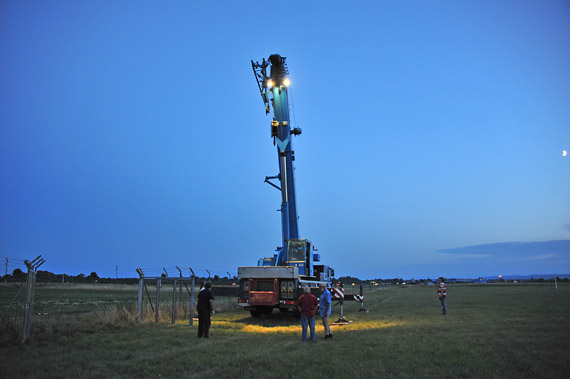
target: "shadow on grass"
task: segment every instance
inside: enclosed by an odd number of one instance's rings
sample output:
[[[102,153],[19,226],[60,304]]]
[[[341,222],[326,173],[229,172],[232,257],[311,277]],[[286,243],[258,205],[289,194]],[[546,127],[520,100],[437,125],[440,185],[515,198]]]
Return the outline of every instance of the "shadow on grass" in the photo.
[[[269,328],[274,327],[283,327],[296,326],[300,325],[300,319],[296,319],[292,313],[277,313],[279,314],[264,315],[260,317],[246,317],[238,319],[232,320],[231,322],[236,324],[247,325],[251,325]]]

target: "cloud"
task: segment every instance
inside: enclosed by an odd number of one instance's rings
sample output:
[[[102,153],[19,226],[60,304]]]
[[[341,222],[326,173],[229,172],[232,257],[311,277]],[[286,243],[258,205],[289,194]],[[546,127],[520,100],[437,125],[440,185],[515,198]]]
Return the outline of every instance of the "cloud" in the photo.
[[[457,257],[472,258],[514,259],[535,260],[542,260],[566,256],[570,256],[570,240],[554,240],[552,241],[518,242],[504,242],[478,245],[455,248],[442,249],[437,252],[450,255]]]
[[[558,257],[558,255],[556,254],[543,254],[541,255],[531,256],[529,257],[523,258],[521,259],[528,260],[544,260]]]
[[[447,257],[447,258],[458,259],[470,258],[477,259],[491,258],[492,256],[489,254],[477,254],[461,253],[447,252],[445,253]],[[441,252],[443,251],[438,251]]]
[[[569,224],[564,225],[564,229],[566,229],[566,230],[570,231],[570,223],[567,223]]]

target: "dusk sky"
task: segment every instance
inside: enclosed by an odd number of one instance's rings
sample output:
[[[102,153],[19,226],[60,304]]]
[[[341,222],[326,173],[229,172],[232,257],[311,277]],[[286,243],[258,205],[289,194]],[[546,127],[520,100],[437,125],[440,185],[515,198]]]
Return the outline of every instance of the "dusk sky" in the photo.
[[[9,272],[24,260],[44,256],[43,270],[74,275],[93,272],[106,277],[132,277],[139,266],[152,276],[166,269],[193,267],[197,275],[237,275],[237,266],[254,266],[260,257],[271,256],[281,242],[280,193],[262,181],[278,172],[277,153],[270,137],[270,116],[266,116],[250,63],[276,53],[286,57],[291,79],[290,103],[292,124],[304,132],[293,140],[300,235],[314,242],[324,263],[334,267],[337,277],[349,275],[364,278],[470,277],[518,274],[570,273],[570,158],[562,153],[570,150],[570,2],[566,0],[386,1],[16,1],[0,1],[0,275],[4,275],[4,258],[11,260]]]

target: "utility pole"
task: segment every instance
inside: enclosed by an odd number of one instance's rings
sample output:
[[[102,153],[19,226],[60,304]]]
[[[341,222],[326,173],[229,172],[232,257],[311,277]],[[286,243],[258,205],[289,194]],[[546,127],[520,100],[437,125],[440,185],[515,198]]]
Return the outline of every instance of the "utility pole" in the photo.
[[[8,263],[9,261],[7,257],[5,260],[5,264],[6,268],[5,275],[9,274],[8,273]]]
[[[116,269],[116,279],[118,279],[118,265],[115,265]]]

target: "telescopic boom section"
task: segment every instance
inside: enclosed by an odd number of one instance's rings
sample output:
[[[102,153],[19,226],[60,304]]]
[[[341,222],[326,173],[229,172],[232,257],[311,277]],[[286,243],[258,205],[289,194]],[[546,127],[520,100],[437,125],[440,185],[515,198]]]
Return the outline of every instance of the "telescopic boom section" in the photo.
[[[271,90],[273,94],[273,99],[274,119],[277,123],[276,143],[277,141],[282,197],[282,222],[283,246],[285,246],[285,241],[299,238],[297,218],[294,174],[293,167],[293,154],[289,114],[288,95],[287,87],[284,83],[288,80],[285,63],[285,58],[278,55],[272,55],[268,58],[271,64],[271,79],[273,83]]]
[[[289,82],[285,57],[275,54],[269,57],[268,62],[264,58],[262,63],[252,63],[257,82],[266,108],[266,113],[269,113],[270,103],[273,108],[274,116],[271,126],[271,134],[277,147],[279,170],[280,189],[282,194],[281,214],[282,222],[282,233],[283,247],[275,264],[280,265],[285,263],[287,241],[299,238],[296,204],[294,172],[293,164],[294,156],[291,136],[300,134],[299,128],[291,131],[290,123],[287,86],[288,88]],[[270,67],[270,75],[267,74],[267,67]]]

